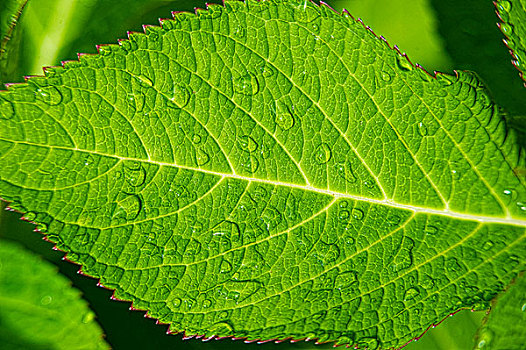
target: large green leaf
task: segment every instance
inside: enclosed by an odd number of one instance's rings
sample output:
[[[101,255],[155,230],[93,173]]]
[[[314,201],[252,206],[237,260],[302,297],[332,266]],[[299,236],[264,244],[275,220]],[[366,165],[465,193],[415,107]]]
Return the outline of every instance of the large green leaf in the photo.
[[[386,348],[403,345],[451,313],[462,308],[487,308],[488,302],[525,267],[526,180],[513,171],[526,163],[522,151],[477,77],[469,73],[433,78],[414,66],[348,15],[342,16],[308,2],[272,1],[229,2],[195,14],[181,13],[163,23],[163,28],[146,27],[146,34],[133,33],[118,45],[100,47],[100,55],[85,56],[60,68],[46,70],[46,77],[35,77],[0,94],[0,195],[35,223],[89,275],[100,277],[102,285],[115,289],[115,297],[133,301],[133,306],[170,325],[170,330],[193,335],[245,337],[249,340],[318,338],[318,340]]]
[[[94,319],[95,315],[88,307],[86,302],[82,300],[77,290],[71,287],[71,283],[65,278],[57,273],[55,268],[19,246],[6,240],[0,240],[0,320],[0,342],[2,349],[108,349],[102,337],[102,331]]]
[[[510,50],[514,58],[513,65],[520,71],[520,75],[525,82],[526,78],[524,74],[524,66],[526,63],[526,0],[500,0],[495,3],[497,7],[499,17],[504,21],[499,25],[501,30],[508,39],[505,44],[510,48]]]
[[[518,350],[523,349],[526,343],[526,279],[522,276],[512,284],[508,290],[497,298],[488,317],[484,320],[484,324],[479,331],[477,336],[476,345],[476,349],[495,350]]]

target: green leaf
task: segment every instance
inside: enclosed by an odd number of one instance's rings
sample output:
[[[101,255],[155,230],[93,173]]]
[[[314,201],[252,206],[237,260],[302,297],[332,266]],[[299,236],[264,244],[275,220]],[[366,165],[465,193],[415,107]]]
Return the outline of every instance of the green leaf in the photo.
[[[484,321],[484,325],[478,331],[476,343],[476,349],[495,350],[518,350],[523,349],[526,342],[526,304],[526,280],[523,274],[510,286],[506,292],[501,294],[494,302],[491,311]]]
[[[0,341],[3,349],[107,349],[108,345],[103,341],[101,329],[94,320],[95,316],[77,290],[71,287],[70,281],[60,275],[53,266],[17,245],[3,239],[0,243],[0,298]]]
[[[509,48],[514,59],[513,64],[521,73],[520,74],[521,78],[526,82],[526,77],[524,74],[524,67],[526,64],[526,0],[500,0],[496,2],[498,14],[503,23],[499,23],[499,27],[508,40],[505,43]]]
[[[28,0],[7,0],[0,3],[0,83],[14,78],[13,72],[17,62],[20,49],[20,30],[15,30],[17,23]]]
[[[117,298],[133,301],[133,306],[170,325],[170,331],[209,337],[235,336],[254,340],[314,338],[372,348],[402,346],[451,313],[464,308],[481,309],[523,269],[526,252],[526,180],[513,171],[525,166],[524,152],[476,76],[461,71],[456,77],[440,75],[435,79],[390,48],[353,18],[310,3],[271,1],[227,2],[193,14],[180,13],[159,27],[146,27],[146,34],[133,33],[121,44],[100,47],[100,53],[46,71],[46,77],[35,77],[0,94],[0,196],[36,224],[88,274],[99,278],[104,286],[114,289]]]

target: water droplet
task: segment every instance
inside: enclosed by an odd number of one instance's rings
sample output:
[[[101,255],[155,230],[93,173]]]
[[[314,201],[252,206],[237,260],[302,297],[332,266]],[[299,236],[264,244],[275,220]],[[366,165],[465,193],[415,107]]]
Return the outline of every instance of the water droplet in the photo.
[[[440,73],[436,75],[436,76],[437,81],[443,86],[449,86],[453,84],[454,80],[456,80],[456,78],[450,75],[442,73]]]
[[[220,267],[220,273],[228,273],[232,270],[232,266],[230,262],[226,260],[223,260]]]
[[[215,324],[210,327],[207,333],[208,334],[219,336],[230,336],[234,335],[233,328],[229,323],[225,322],[220,322]]]
[[[429,82],[433,80],[432,76],[431,76],[422,68],[418,68],[420,69],[417,69],[419,77],[420,77],[422,81]]]
[[[513,34],[514,29],[513,25],[506,23],[502,23],[500,26],[501,31],[505,34],[505,35],[510,36]]]
[[[377,338],[363,338],[358,341],[358,348],[366,350],[374,350],[378,349],[380,344]]]
[[[419,123],[418,124],[418,130],[419,134],[423,137],[428,136],[428,130],[426,125],[421,122]]]
[[[412,71],[413,67],[412,65],[405,56],[401,55],[397,55],[397,63],[399,68],[404,71]]]
[[[508,12],[510,11],[512,6],[510,2],[506,0],[504,1],[499,1],[498,4],[499,11],[503,11]]]
[[[172,303],[174,307],[178,308],[181,305],[182,301],[180,298],[175,298]]]
[[[259,83],[256,77],[250,73],[234,79],[233,86],[235,92],[245,95],[249,96],[257,94],[259,91]]]
[[[237,27],[236,25],[232,31],[232,35],[235,37],[240,38],[244,38],[246,35],[246,30],[243,26],[239,25]]]
[[[153,80],[145,76],[136,76],[139,81],[139,84],[144,87],[152,87],[153,85]]]
[[[526,303],[524,303],[521,308],[522,313],[523,312],[526,312]]]
[[[199,144],[201,141],[201,136],[197,134],[194,134],[192,137],[192,142],[195,144]]]
[[[145,181],[146,177],[146,172],[143,166],[139,162],[135,161],[125,162],[124,166],[125,172],[125,178],[128,184],[133,187],[138,187],[143,185]]]
[[[347,222],[350,216],[350,212],[346,210],[341,210],[338,215],[338,219],[343,222]]]
[[[137,43],[133,41],[129,40],[122,40],[124,41],[120,41],[121,48],[127,53],[137,49]]]
[[[174,102],[179,108],[183,108],[188,105],[191,96],[190,89],[186,84],[175,84],[172,90],[171,97],[170,95],[170,100]]]
[[[142,201],[138,195],[130,194],[122,194],[123,198],[119,200],[117,200],[115,209],[113,214],[112,219],[120,221],[125,222],[136,219],[138,216],[142,208]]]
[[[438,228],[432,225],[430,225],[426,224],[425,231],[426,234],[429,235],[436,235],[438,232]]]
[[[0,98],[0,120],[8,120],[13,118],[14,114],[14,108],[12,103],[2,98]]]
[[[353,208],[351,213],[353,218],[353,219],[358,220],[362,220],[364,216],[364,212],[361,209],[357,208]]]
[[[35,95],[37,99],[48,105],[53,106],[58,105],[62,102],[63,98],[62,94],[56,87],[52,86],[48,86],[46,87],[40,87],[35,90]]]
[[[258,147],[258,145],[253,138],[247,135],[243,135],[238,138],[238,144],[239,146],[242,150],[250,153],[255,151]]]
[[[507,189],[502,192],[506,195],[511,195],[512,193],[512,191]]]
[[[228,313],[227,311],[223,311],[219,313],[218,318],[224,320],[222,319],[226,319],[228,317]]]
[[[30,222],[34,221],[37,217],[37,214],[35,212],[29,211],[31,212],[28,212],[23,215],[23,219],[26,221],[30,221]]]
[[[90,311],[85,314],[84,315],[82,319],[82,323],[87,324],[94,320],[95,316],[96,315],[92,312]]]
[[[357,180],[356,176],[355,176],[352,168],[352,164],[348,161],[343,164],[338,164],[337,167],[338,174],[342,177],[347,181],[351,183],[355,183]]]
[[[341,201],[339,205],[341,209],[342,208],[347,208],[348,206],[348,202],[346,200],[342,200],[344,201]]]
[[[271,150],[269,146],[266,144],[262,144],[262,146],[260,148],[260,154],[263,159],[267,159],[269,158],[271,154]]]
[[[306,2],[303,6],[303,4],[297,7],[295,11],[294,12],[294,17],[297,22],[304,23],[309,23],[313,21],[319,17],[320,15],[319,11],[315,8],[306,5]]]
[[[420,293],[418,289],[419,288],[413,287],[408,289],[407,289],[404,295],[404,301],[408,301],[413,299],[417,297]]]
[[[337,346],[346,345],[350,345],[354,342],[354,338],[353,337],[345,336],[341,336],[337,338],[335,345],[335,347]]]
[[[340,289],[346,288],[356,281],[356,273],[352,271],[348,271],[341,274],[336,277],[335,284],[335,288]]]
[[[198,149],[196,153],[196,162],[198,166],[203,166],[207,164],[210,160],[208,153],[207,153],[201,149]]]
[[[47,296],[43,296],[40,301],[41,305],[47,305],[51,304],[53,300],[52,296],[46,295]]]
[[[390,82],[392,78],[391,79],[391,75],[388,73],[389,72],[383,71],[381,76],[383,81],[388,82]]]
[[[493,338],[493,332],[489,329],[485,327],[479,331],[479,341],[477,345],[477,349],[488,349],[490,346],[492,342]]]
[[[494,245],[494,244],[491,240],[485,242],[482,248],[485,251],[487,251],[491,249]]]
[[[213,302],[209,299],[205,299],[203,302],[202,308],[203,306],[203,308],[207,308],[211,307],[212,303]]]
[[[258,170],[259,164],[257,157],[251,154],[244,157],[241,162],[241,166],[249,173],[254,173]]]
[[[517,202],[516,204],[519,209],[523,211],[526,211],[526,203],[524,202]]]
[[[332,154],[331,148],[325,143],[322,143],[322,144],[318,146],[314,154],[315,161],[319,164],[324,164],[328,162],[331,158]]]
[[[44,233],[47,232],[48,228],[47,224],[41,223],[37,225],[36,228],[37,231],[40,232]]]
[[[284,111],[286,112],[282,112],[277,115],[275,120],[276,124],[284,130],[288,130],[292,128],[295,122],[295,121],[294,117],[290,111]]]

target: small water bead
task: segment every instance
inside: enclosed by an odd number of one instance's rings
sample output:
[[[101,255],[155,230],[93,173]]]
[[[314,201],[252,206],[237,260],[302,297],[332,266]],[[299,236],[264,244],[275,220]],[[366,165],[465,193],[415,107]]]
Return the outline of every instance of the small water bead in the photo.
[[[82,323],[87,324],[94,320],[95,318],[95,314],[93,312],[89,311],[90,312],[85,313],[83,317],[82,318]]]
[[[251,137],[247,135],[243,135],[238,138],[238,144],[240,148],[244,151],[251,153],[257,150],[258,146],[257,142]]]
[[[0,120],[8,120],[13,118],[14,114],[14,108],[12,103],[0,97]]]
[[[142,208],[142,201],[138,195],[128,194],[123,194],[125,197],[122,199],[117,201],[115,209],[113,214],[112,219],[116,220],[120,222],[125,222],[131,220],[133,220],[137,218]]]
[[[235,37],[240,38],[244,38],[246,35],[246,30],[243,26],[239,25],[237,27],[236,25],[232,31],[232,35]]]
[[[51,106],[55,106],[60,104],[63,100],[63,96],[62,94],[56,87],[52,86],[48,86],[44,87],[38,87],[35,91],[35,95],[37,99],[46,104]]]
[[[404,71],[411,71],[413,70],[413,66],[412,65],[405,56],[401,55],[397,55],[397,63],[399,68]]]
[[[511,195],[512,193],[512,191],[507,189],[502,192],[506,195]]]
[[[235,333],[233,333],[234,329],[233,328],[229,323],[225,322],[220,322],[215,324],[210,327],[207,333],[208,334],[219,336],[231,336]]]
[[[198,149],[196,153],[196,162],[198,166],[203,166],[207,164],[210,160],[210,155],[209,157],[208,153],[201,149]]]
[[[521,308],[522,313],[523,312],[526,312],[526,303],[524,303]]]
[[[23,220],[26,221],[33,221],[37,218],[37,214],[34,212],[31,211],[26,213],[23,216]]]
[[[396,215],[392,215],[387,218],[387,222],[389,226],[395,226],[399,224],[401,220],[402,219],[398,216]]]
[[[439,231],[438,228],[432,225],[426,225],[425,230],[426,235],[436,235],[438,232]]]
[[[202,306],[203,308],[207,308],[211,307],[212,303],[213,302],[209,299],[205,299],[203,302]]]
[[[419,122],[418,125],[418,130],[419,134],[423,137],[428,136],[428,130],[426,125],[421,122]]]
[[[501,31],[506,35],[509,36],[513,34],[514,29],[513,25],[506,23],[502,23],[500,26]]]
[[[489,251],[494,245],[494,244],[491,240],[485,242],[482,248],[485,251]]]
[[[201,141],[201,136],[197,134],[194,134],[192,137],[192,142],[195,144],[199,144]]]
[[[345,199],[344,201],[340,202],[339,206],[341,207],[339,208],[346,208],[348,207],[348,203]]]
[[[287,112],[283,112],[278,114],[276,117],[275,121],[278,126],[284,130],[288,130],[292,128],[294,126],[295,120],[293,115],[288,110]]]
[[[388,72],[384,71],[381,76],[383,81],[388,82],[390,82],[392,78],[390,74]]]
[[[356,277],[356,273],[353,271],[349,271],[341,274],[336,277],[335,284],[335,288],[338,289],[342,289],[347,287],[354,283],[357,279]]]
[[[511,10],[512,6],[512,3],[511,5],[510,1],[505,0],[503,1],[499,1],[497,5],[499,10],[499,11],[503,11],[508,12]]]
[[[361,209],[357,208],[353,208],[351,212],[352,218],[356,220],[362,220],[364,216],[364,213]]]
[[[305,5],[300,5],[294,12],[294,17],[297,22],[304,23],[309,23],[316,19],[320,16],[319,10],[310,6],[307,6],[307,3],[303,4]]]
[[[259,166],[259,162],[256,156],[255,156],[251,154],[249,155],[244,157],[244,158],[241,162],[241,166],[249,173],[254,173],[258,170]]]
[[[348,182],[351,183],[355,183],[357,180],[356,176],[355,176],[353,171],[352,164],[348,161],[343,164],[338,164],[337,167],[338,174]]]
[[[134,161],[132,162],[126,162],[124,165],[125,174],[125,178],[128,184],[133,187],[138,187],[143,185],[146,179],[146,172],[143,166],[138,162]]]
[[[348,210],[341,210],[338,215],[338,219],[343,222],[347,222],[350,217],[351,214],[350,213]]]
[[[489,329],[485,327],[479,331],[479,341],[477,345],[477,349],[489,349],[493,339],[493,332]]]
[[[523,211],[526,211],[526,202],[517,202],[516,204],[519,209]]]
[[[51,304],[53,300],[52,296],[48,295],[44,296],[43,296],[40,301],[41,305],[47,305]]]
[[[183,108],[188,105],[191,96],[190,89],[186,84],[175,84],[173,88],[171,93],[170,100],[174,102],[179,108]]]
[[[413,299],[417,297],[420,293],[418,289],[419,288],[413,287],[408,289],[407,289],[404,295],[404,301],[408,301]]]
[[[457,78],[450,75],[442,73],[440,73],[436,75],[436,77],[437,81],[443,86],[449,86],[453,84],[454,80]]]
[[[317,148],[314,154],[315,161],[319,164],[324,164],[328,162],[331,158],[332,157],[332,153],[331,148],[325,143],[321,143]]]
[[[220,273],[228,273],[232,270],[232,266],[230,262],[226,260],[223,260],[220,267]]]
[[[256,77],[250,73],[234,79],[233,83],[234,91],[241,94],[249,96],[256,95],[259,91],[259,83]]]

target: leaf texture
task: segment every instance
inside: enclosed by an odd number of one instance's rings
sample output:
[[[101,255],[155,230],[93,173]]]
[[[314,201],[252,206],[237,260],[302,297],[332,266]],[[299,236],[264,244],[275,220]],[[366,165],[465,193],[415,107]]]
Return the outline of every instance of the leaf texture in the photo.
[[[520,71],[520,75],[523,80],[526,81],[526,77],[524,74],[524,66],[526,63],[526,0],[513,0],[509,1],[505,0],[500,0],[495,2],[497,8],[497,12],[503,23],[499,24],[501,30],[507,38],[505,42],[510,49],[510,51],[514,59],[512,62],[515,67]]]
[[[145,33],[133,33],[118,45],[100,46],[98,55],[86,55],[61,67],[47,68],[44,77],[33,77],[0,93],[0,195],[32,222],[89,275],[100,278],[100,284],[115,290],[115,298],[132,301],[134,307],[169,325],[169,330],[206,338],[231,337],[259,341],[309,338],[372,349],[401,347],[450,314],[462,308],[487,308],[488,302],[524,268],[526,250],[526,179],[516,171],[525,167],[524,152],[476,76],[468,72],[430,77],[347,14],[339,15],[322,3],[275,1],[230,1],[191,13],[176,13],[160,27],[145,27]]]
[[[88,307],[87,303],[80,297],[80,292],[71,287],[71,282],[59,274],[52,265],[40,259],[18,245],[6,240],[0,240],[0,320],[0,341],[2,349],[8,350],[13,349],[109,349],[102,337],[102,331],[94,319],[95,315]]]
[[[526,279],[522,275],[512,284],[506,292],[499,295],[493,303],[491,311],[484,321],[484,324],[477,334],[476,349],[497,350],[518,350],[523,349],[526,342]]]

